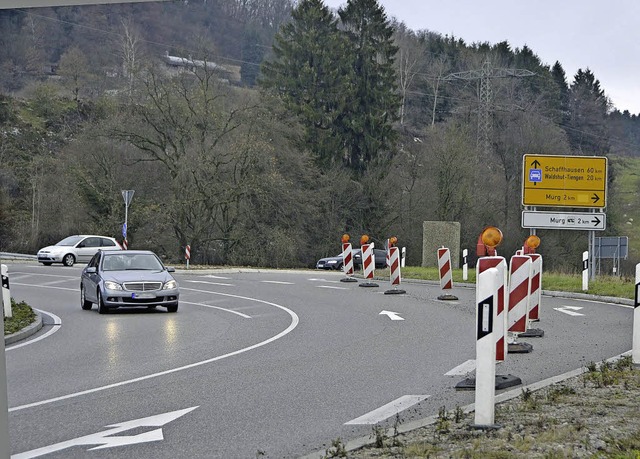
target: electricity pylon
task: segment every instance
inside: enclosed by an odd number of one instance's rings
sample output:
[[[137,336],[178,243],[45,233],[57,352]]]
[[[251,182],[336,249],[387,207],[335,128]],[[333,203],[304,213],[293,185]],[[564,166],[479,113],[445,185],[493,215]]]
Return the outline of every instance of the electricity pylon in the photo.
[[[515,78],[534,76],[534,72],[524,69],[492,68],[488,59],[486,59],[481,69],[454,73],[450,74],[443,78],[444,81],[461,80],[480,80],[478,123],[478,130],[477,141],[485,153],[489,153],[490,149],[491,125],[490,107],[491,107],[492,96],[491,79],[496,78],[517,77]]]

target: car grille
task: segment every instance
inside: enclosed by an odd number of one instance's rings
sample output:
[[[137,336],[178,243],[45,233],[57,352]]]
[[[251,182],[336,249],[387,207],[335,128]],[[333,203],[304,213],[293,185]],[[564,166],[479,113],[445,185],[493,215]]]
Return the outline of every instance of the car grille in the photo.
[[[162,282],[129,282],[123,284],[124,289],[130,291],[146,291],[159,290],[162,286]]]

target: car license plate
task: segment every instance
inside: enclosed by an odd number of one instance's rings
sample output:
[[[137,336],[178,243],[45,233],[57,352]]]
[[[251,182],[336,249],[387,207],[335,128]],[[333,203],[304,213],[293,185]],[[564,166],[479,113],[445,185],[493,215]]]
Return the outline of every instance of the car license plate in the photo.
[[[130,296],[134,299],[151,299],[156,297],[155,294],[151,293],[132,293],[132,296]]]

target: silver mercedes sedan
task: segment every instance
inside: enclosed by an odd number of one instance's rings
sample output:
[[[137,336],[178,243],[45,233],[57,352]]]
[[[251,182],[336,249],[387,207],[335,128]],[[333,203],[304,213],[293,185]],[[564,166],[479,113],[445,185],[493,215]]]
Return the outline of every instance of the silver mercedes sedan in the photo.
[[[175,272],[174,268],[165,266],[157,255],[151,251],[139,250],[127,250],[123,251],[99,251],[82,271],[80,284],[81,296],[80,300],[82,309],[91,310],[93,303],[97,304],[99,314],[105,314],[109,309],[136,307],[154,308],[158,306],[165,307],[169,313],[178,311],[179,291],[178,284],[170,273]]]

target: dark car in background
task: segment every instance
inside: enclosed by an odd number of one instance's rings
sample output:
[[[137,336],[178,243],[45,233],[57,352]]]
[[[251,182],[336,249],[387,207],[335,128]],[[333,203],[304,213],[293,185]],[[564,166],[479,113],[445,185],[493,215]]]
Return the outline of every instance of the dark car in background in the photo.
[[[174,268],[166,267],[154,252],[143,250],[127,250],[125,251],[98,251],[82,272],[80,283],[80,300],[82,309],[91,310],[93,303],[97,304],[99,313],[104,314],[110,309],[122,307],[135,307],[154,308],[158,306],[165,307],[169,313],[178,311],[179,291],[178,284],[170,273],[175,272]]]
[[[341,254],[334,256],[320,259],[316,264],[316,269],[326,269],[343,270],[343,258]],[[387,268],[386,253],[384,249],[374,249],[375,267],[379,269]],[[354,249],[352,252],[354,263],[354,269],[361,269],[362,263],[362,258],[361,249]]]

